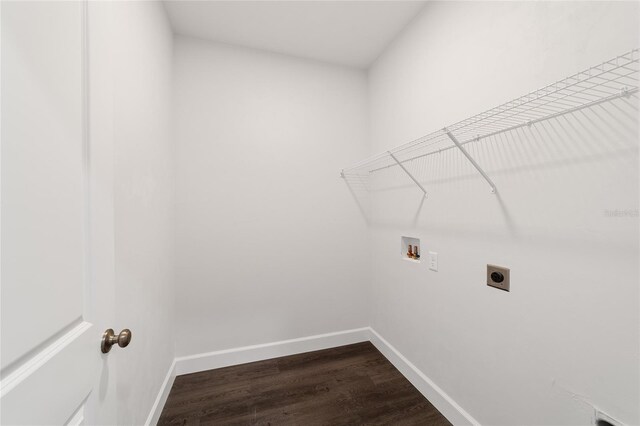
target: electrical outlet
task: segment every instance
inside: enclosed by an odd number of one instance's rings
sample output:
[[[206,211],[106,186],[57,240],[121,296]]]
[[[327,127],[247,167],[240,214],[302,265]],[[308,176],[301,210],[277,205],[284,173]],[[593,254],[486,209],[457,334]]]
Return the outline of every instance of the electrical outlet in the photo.
[[[506,291],[510,291],[510,269],[503,267],[487,264],[487,285]]]
[[[431,252],[431,251],[427,254],[429,254],[429,269],[433,271],[438,271],[438,253],[436,252]]]

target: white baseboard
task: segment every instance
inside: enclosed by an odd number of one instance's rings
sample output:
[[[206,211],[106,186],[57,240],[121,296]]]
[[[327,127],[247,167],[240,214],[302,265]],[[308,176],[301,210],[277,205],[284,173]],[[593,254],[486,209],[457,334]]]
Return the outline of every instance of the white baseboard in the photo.
[[[176,375],[180,375],[263,360],[340,346],[361,342],[369,340],[370,332],[368,326],[360,329],[355,329],[275,342],[193,355],[176,358]]]
[[[157,425],[159,419],[171,389],[176,376],[176,360],[174,359],[169,369],[150,412],[145,422],[145,426]]]
[[[428,377],[406,358],[395,348],[374,330],[370,328],[370,340],[374,345],[429,401],[432,405],[436,408],[454,425],[479,425],[481,424],[477,421],[440,388]]]
[[[280,357],[341,346],[366,341],[370,341],[449,421],[455,425],[479,425],[479,423],[429,378],[372,328],[366,327],[350,330],[237,348],[211,352],[175,358],[169,370],[147,420],[146,425],[156,425],[168,396],[172,385],[176,376],[186,374]]]

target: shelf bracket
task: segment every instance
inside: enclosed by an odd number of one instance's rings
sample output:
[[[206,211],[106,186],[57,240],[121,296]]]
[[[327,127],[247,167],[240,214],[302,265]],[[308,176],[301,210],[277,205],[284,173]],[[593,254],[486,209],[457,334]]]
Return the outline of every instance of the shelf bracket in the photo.
[[[482,176],[487,182],[489,184],[491,193],[495,194],[497,191],[495,185],[489,177],[483,170],[480,166],[471,156],[464,148],[462,145],[452,133],[445,128],[444,130],[448,136],[462,153],[471,163],[474,167]]]
[[[387,151],[390,156],[400,167],[414,182],[422,191],[423,192],[425,197],[427,197],[427,192],[425,189],[419,182],[404,166],[393,154],[391,151]]]

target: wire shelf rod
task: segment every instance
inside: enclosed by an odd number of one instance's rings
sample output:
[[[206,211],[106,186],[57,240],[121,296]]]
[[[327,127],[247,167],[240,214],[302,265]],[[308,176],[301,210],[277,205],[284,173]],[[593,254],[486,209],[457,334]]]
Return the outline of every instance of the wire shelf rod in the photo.
[[[508,110],[527,104],[542,97],[550,95],[572,87],[578,83],[590,80],[606,74],[608,71],[603,70],[599,74],[591,75],[584,79],[579,80],[571,84],[565,83],[567,81],[583,73],[578,73],[552,84],[527,94],[509,103],[500,106],[486,112],[490,112],[495,109],[511,103],[515,103],[530,96],[535,95],[532,99],[528,99],[507,109]],[[498,111],[486,117],[479,118],[469,123],[465,123],[465,121],[474,119],[475,117],[456,123],[448,127],[453,131],[459,131],[467,126],[499,114],[505,111]],[[549,93],[539,94],[540,92],[552,87],[555,86],[556,88]],[[565,87],[557,88],[558,84],[565,84]],[[637,70],[632,70],[629,75],[637,72]],[[630,62],[637,62],[638,60],[631,59]],[[607,81],[611,81],[611,79],[604,79]],[[615,69],[622,67],[618,66]],[[637,51],[635,49],[632,53]]]
[[[533,124],[597,105],[620,97],[634,95],[638,90],[638,48],[624,54],[572,75],[481,113],[447,126],[452,135],[461,140],[460,145]],[[343,174],[348,171],[361,170],[365,173],[371,173],[451,149],[456,148],[442,131],[436,131],[391,149],[390,154],[403,153],[402,157],[425,150],[430,151],[402,159],[394,155],[396,161],[389,161],[388,153],[382,153],[359,162],[343,170]],[[447,145],[437,149],[433,149],[439,144]]]
[[[553,99],[546,102],[541,105],[536,105],[532,106],[526,110],[524,111],[530,111],[536,108],[538,109],[545,105],[547,105],[551,103],[552,102],[557,102],[557,99]],[[565,99],[569,96],[574,96],[574,94],[567,94],[560,98],[561,99]],[[581,91],[580,91],[576,93],[580,93],[586,90],[589,90],[586,88]],[[513,116],[518,115],[519,113],[519,112],[512,115]],[[599,87],[600,84],[595,85]],[[498,120],[494,120],[495,123]],[[458,131],[461,129],[457,129]]]
[[[454,135],[445,128],[443,130],[456,146],[462,153],[471,163],[474,167],[481,175],[487,182],[489,184],[491,193],[496,194],[496,186],[490,178],[484,171],[481,167],[466,150],[457,139]]]
[[[387,151],[390,156],[397,164],[414,182],[422,191],[423,192],[425,197],[427,197],[427,192],[426,190],[420,182],[411,174],[399,160],[395,157],[391,151]]]
[[[498,123],[506,118],[511,118],[519,116],[527,112],[532,112],[536,110],[536,109],[543,110],[544,107],[558,101],[557,99],[552,99],[548,101],[538,105],[529,105],[529,107],[523,111],[518,111],[516,107],[511,108],[506,111],[515,111],[515,112],[504,117],[497,118],[485,124],[478,125],[474,128],[478,128],[493,124],[494,123]],[[575,96],[572,94],[567,94],[558,99],[567,99],[570,96]],[[460,132],[461,127],[454,131]],[[622,93],[619,89],[617,93]],[[582,90],[587,90],[586,88]],[[589,104],[590,102],[586,103]]]
[[[563,111],[555,114],[515,125],[508,128],[502,129],[494,132],[476,136],[459,143],[463,146],[469,143],[474,142],[506,132],[515,130],[524,127],[529,127],[537,123],[555,118],[604,103],[622,97],[626,97],[634,94],[638,92],[638,89],[633,89],[623,94],[614,95],[568,110]],[[446,151],[451,150],[456,148],[456,146],[448,146],[438,150],[408,158],[401,161],[403,163],[409,162],[432,155],[439,154]],[[395,164],[390,164],[390,165],[369,170],[368,172],[372,173],[395,166]]]

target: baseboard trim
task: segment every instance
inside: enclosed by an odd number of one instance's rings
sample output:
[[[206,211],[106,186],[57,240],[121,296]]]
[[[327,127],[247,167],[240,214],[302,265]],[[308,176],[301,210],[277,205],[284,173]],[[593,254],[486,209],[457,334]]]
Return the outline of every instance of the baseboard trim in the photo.
[[[312,336],[224,350],[176,358],[176,375],[180,375],[241,364],[269,359],[351,344],[369,340],[370,334],[368,327]]]
[[[429,401],[432,405],[436,408],[454,425],[471,425],[478,426],[481,424],[476,420],[459,405],[427,376],[405,357],[394,347],[379,334],[370,327],[370,340],[374,345]]]
[[[145,423],[145,426],[154,426],[158,423],[160,416],[168,397],[176,376],[176,360],[174,359],[165,377],[158,394]]]
[[[480,424],[427,376],[371,327],[354,329],[275,342],[217,351],[176,358],[169,369],[145,425],[156,425],[167,399],[176,376],[230,366],[341,346],[366,341],[370,341],[453,425],[468,425],[479,426]]]

